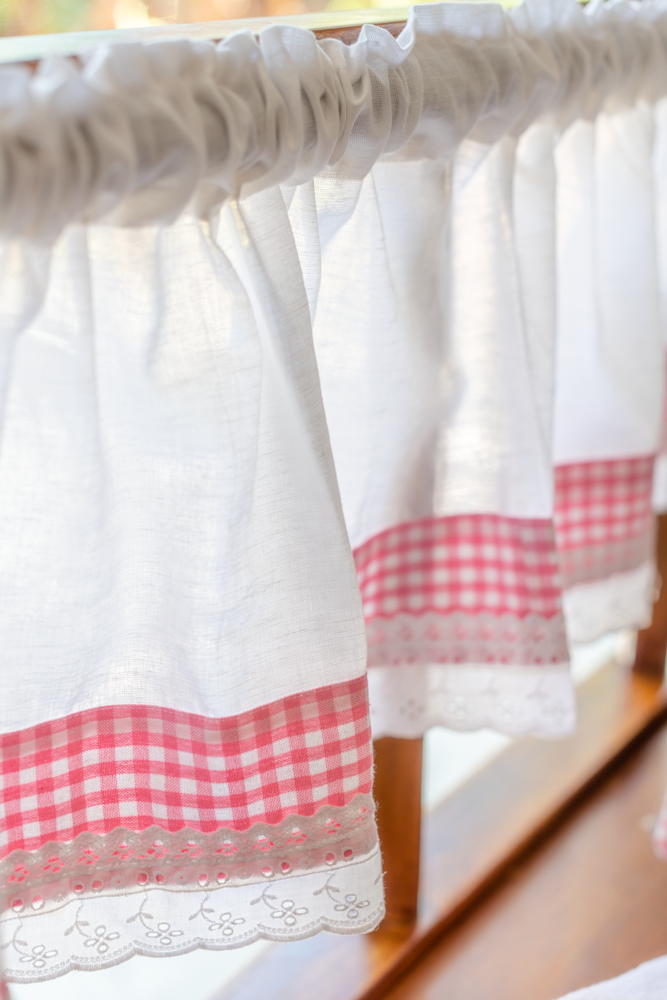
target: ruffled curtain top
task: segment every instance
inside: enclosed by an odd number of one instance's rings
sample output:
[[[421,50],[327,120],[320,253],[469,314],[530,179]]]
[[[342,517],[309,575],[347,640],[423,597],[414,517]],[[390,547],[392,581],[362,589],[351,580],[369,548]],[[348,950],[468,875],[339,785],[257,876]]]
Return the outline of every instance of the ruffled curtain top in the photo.
[[[330,168],[340,177],[362,178],[380,157],[439,158],[451,156],[466,136],[491,144],[507,133],[519,134],[539,116],[553,115],[560,124],[667,94],[667,6],[660,0],[635,5],[623,2],[584,11],[575,1],[533,0],[508,13],[495,4],[442,4],[413,8],[404,32],[396,39],[381,28],[366,24],[352,47],[331,38],[318,43],[309,31],[289,26],[269,26],[256,38],[245,30],[218,43],[183,40],[105,45],[72,61],[53,57],[42,62],[34,74],[26,67],[9,66],[0,72],[0,234],[50,241],[69,223],[106,220],[123,226],[173,222],[186,207],[206,216],[230,195],[247,194],[281,183],[299,184]]]

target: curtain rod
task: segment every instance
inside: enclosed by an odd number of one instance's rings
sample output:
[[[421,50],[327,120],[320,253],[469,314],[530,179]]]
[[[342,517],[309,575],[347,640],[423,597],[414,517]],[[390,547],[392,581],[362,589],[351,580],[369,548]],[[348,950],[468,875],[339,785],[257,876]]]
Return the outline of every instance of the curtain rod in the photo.
[[[350,45],[356,42],[363,26],[362,24],[355,24],[355,25],[315,29],[311,29],[318,39],[331,38],[337,38],[345,44]],[[374,24],[388,31],[393,37],[397,37],[406,26],[407,20],[384,22],[374,21],[363,22]]]
[[[384,9],[364,9],[348,11],[335,11],[284,16],[229,20],[194,24],[162,25],[94,31],[10,37],[0,38],[0,64],[25,64],[34,68],[40,60],[53,55],[75,57],[90,49],[102,45],[174,38],[186,38],[218,42],[240,30],[251,30],[256,36],[263,28],[277,24],[289,24],[312,31],[317,39],[336,38],[349,46],[356,41],[363,26],[369,24],[384,28],[394,37],[398,36],[406,25],[409,6]],[[578,0],[583,6],[590,0]]]
[[[355,42],[364,24],[372,24],[385,28],[395,37],[405,28],[409,7],[385,10],[364,10],[333,12],[210,22],[195,24],[163,25],[109,30],[0,38],[0,64],[27,64],[33,66],[41,60],[53,55],[74,57],[99,45],[179,38],[219,41],[240,30],[249,30],[257,35],[263,28],[276,24],[290,24],[312,31],[318,39],[334,37],[349,45]]]

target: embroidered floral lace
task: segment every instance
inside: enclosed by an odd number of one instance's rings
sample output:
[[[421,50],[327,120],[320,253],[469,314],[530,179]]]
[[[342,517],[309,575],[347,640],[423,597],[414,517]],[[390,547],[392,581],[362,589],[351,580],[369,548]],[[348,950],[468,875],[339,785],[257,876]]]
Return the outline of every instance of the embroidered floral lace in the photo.
[[[139,892],[156,888],[182,891],[214,888],[225,885],[240,885],[313,870],[325,871],[367,855],[377,846],[372,797],[361,794],[345,807],[324,807],[311,817],[290,816],[277,825],[259,823],[242,832],[223,828],[209,835],[185,828],[173,834],[154,826],[139,833],[120,828],[105,836],[89,833],[80,834],[71,843],[49,843],[36,852],[14,850],[0,865],[3,907],[16,914],[58,908],[71,899]]]
[[[319,869],[282,881],[279,874],[257,880],[182,893],[155,888],[119,896],[73,899],[51,912],[37,914],[29,908],[20,913],[9,913],[2,922],[2,962],[8,982],[27,983],[56,977],[74,969],[91,971],[115,965],[137,954],[155,957],[183,954],[198,948],[217,950],[239,947],[261,938],[284,942],[308,937],[317,932],[362,933],[376,928],[384,913],[381,857],[377,845],[368,855],[332,866],[332,870]]]
[[[446,614],[426,612],[419,614],[398,614],[390,618],[375,618],[367,627],[370,666],[404,663],[461,663],[542,665],[564,663],[568,657],[563,621],[560,615],[550,618],[530,614],[522,618],[508,614],[450,612]]]
[[[371,697],[371,722],[374,738],[389,735],[408,738],[420,736],[430,726],[441,725],[458,730],[472,730],[488,726],[512,736],[523,736],[537,732],[543,735],[562,736],[572,732],[575,722],[575,703],[567,664],[545,667],[480,665],[430,664],[426,666],[399,666],[375,667],[369,670],[369,686]]]
[[[651,623],[653,603],[656,597],[656,570],[653,560],[649,560],[638,568],[627,572],[616,573],[606,579],[576,585],[563,592],[563,603],[569,640],[573,643],[587,643],[606,633],[625,628],[644,628]]]
[[[324,807],[311,817],[291,816],[278,825],[258,824],[243,832],[223,828],[209,835],[186,829],[170,834],[155,826],[140,833],[119,829],[106,836],[82,834],[68,844],[49,843],[37,852],[13,851],[0,867],[3,893],[2,945],[7,973],[13,981],[28,981],[62,974],[72,968],[97,968],[117,963],[135,954],[178,954],[197,948],[235,947],[263,937],[280,940],[307,936],[320,929],[357,933],[374,928],[382,916],[381,865],[371,796],[359,794],[346,808]]]

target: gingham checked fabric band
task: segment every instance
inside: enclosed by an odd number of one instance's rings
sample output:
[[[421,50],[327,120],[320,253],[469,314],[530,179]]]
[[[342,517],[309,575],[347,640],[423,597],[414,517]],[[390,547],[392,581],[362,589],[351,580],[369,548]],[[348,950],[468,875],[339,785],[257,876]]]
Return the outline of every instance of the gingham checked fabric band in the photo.
[[[501,517],[497,515],[463,515],[408,522],[375,536],[354,552],[367,626],[370,666],[439,663],[494,663],[533,664],[564,663],[568,658],[560,597],[561,589],[637,568],[654,557],[654,520],[651,499],[654,458],[650,456],[561,466],[555,470],[555,521]]]
[[[164,708],[140,706],[113,706],[97,708],[0,737],[0,858],[17,848],[35,850],[48,841],[71,841],[79,832],[108,833],[118,826],[137,831],[156,825],[172,832],[187,827],[206,833],[224,826],[243,831],[256,822],[277,823],[290,814],[310,816],[323,805],[344,806],[358,794],[371,792],[372,756],[366,677],[291,696],[235,717],[214,719]]]
[[[613,574],[635,569],[654,556],[654,517],[651,501],[654,457],[643,457],[565,465],[555,468],[554,522],[563,584],[565,588],[581,583],[603,579]]]
[[[367,626],[369,666],[432,664],[488,664],[541,665],[566,663],[568,658],[553,529],[550,521],[506,518],[494,515],[469,515],[428,519],[404,524],[380,534],[354,552]]]
[[[417,615],[427,612],[476,614],[487,612],[497,615],[508,614],[521,618],[527,615],[537,615],[547,618],[560,614],[560,593],[553,527],[548,520],[507,518],[490,514],[434,518],[406,523],[376,536],[355,551],[355,560],[367,623],[378,617],[390,618],[402,613]]]

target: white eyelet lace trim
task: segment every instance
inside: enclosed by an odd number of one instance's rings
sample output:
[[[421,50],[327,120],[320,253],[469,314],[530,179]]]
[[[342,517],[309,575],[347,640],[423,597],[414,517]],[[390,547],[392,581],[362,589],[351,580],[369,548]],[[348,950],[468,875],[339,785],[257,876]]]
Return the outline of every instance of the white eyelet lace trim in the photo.
[[[406,664],[501,664],[560,664],[568,658],[564,621],[560,614],[549,617],[530,615],[521,618],[515,615],[484,612],[467,613],[455,611],[446,613],[428,612],[415,614],[401,613],[389,618],[375,618],[367,624],[369,667]]]
[[[17,914],[56,909],[73,899],[142,892],[148,890],[199,891],[223,886],[239,885],[316,870],[326,872],[371,852],[377,845],[373,797],[360,793],[345,807],[326,806],[310,817],[291,815],[277,825],[258,823],[241,832],[225,828],[206,834],[186,828],[173,834],[155,826],[140,832],[119,828],[106,835],[83,833],[67,844],[50,842],[37,851],[13,850],[0,865],[1,907]]]
[[[512,736],[538,735],[556,737],[569,735],[575,727],[575,697],[568,664],[562,663],[555,666],[464,665],[438,664],[376,667],[369,670],[369,683],[371,726],[375,739],[385,736],[417,738],[435,724],[458,730],[471,730],[487,727]]]
[[[652,559],[655,548],[655,538],[654,523],[650,522],[650,529],[638,536],[594,545],[585,545],[570,549],[564,549],[559,552],[559,563],[562,587],[568,589],[583,583],[604,580],[610,576],[610,572],[623,574],[631,572]]]
[[[149,892],[71,900],[61,908],[45,913],[6,914],[0,922],[0,957],[7,982],[22,983],[38,982],[60,976],[73,969],[91,971],[116,965],[138,954],[155,957],[179,955],[196,949],[223,950],[249,944],[261,938],[282,942],[302,939],[323,931],[346,934],[364,933],[374,929],[384,915],[381,855],[377,847],[367,855],[330,871],[311,872],[284,880],[278,876],[256,883],[183,893],[155,888]]]
[[[579,584],[563,591],[563,604],[569,641],[573,643],[584,643],[592,641],[607,633],[627,628],[636,629],[647,627],[652,619],[653,604],[656,598],[656,573],[654,561],[648,560],[635,570],[618,573],[598,581]]]

